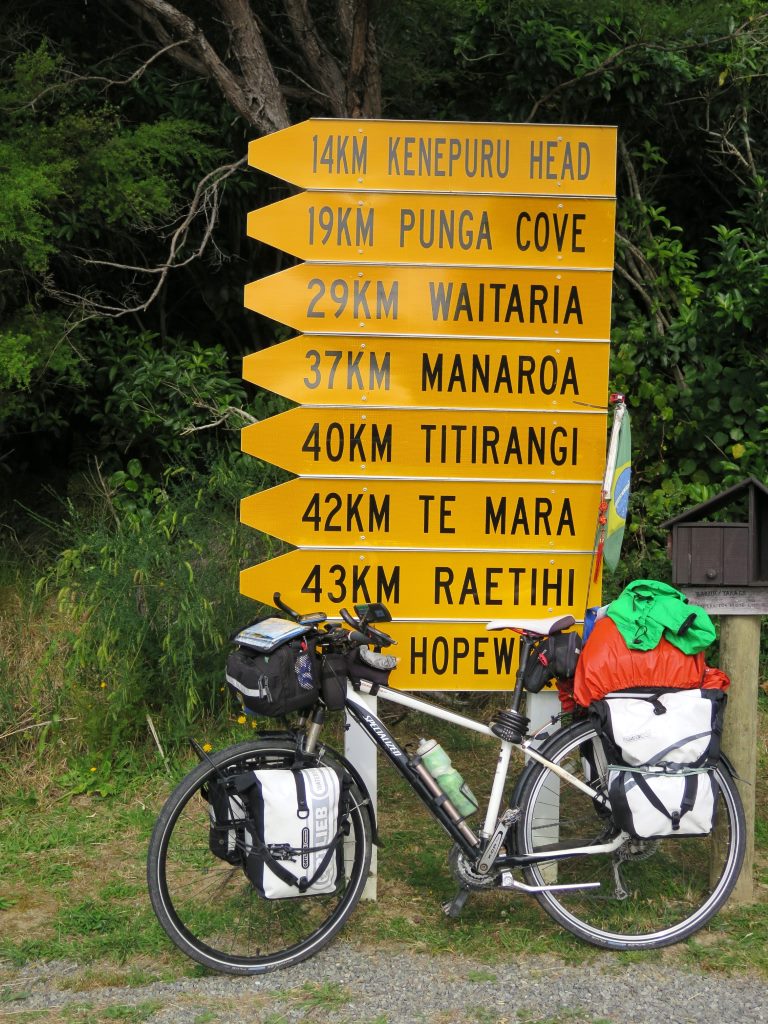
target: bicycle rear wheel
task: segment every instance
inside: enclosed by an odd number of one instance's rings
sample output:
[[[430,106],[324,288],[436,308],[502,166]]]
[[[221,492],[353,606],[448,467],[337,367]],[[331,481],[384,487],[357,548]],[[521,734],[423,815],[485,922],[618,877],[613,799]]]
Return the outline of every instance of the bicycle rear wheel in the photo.
[[[533,885],[599,882],[599,889],[556,890],[537,894],[537,899],[548,914],[569,931],[591,944],[610,949],[637,949],[656,948],[681,941],[702,927],[722,907],[736,882],[743,862],[745,847],[745,818],[738,790],[723,761],[714,771],[719,790],[715,829],[710,836],[628,841],[613,854],[575,857],[564,861],[545,861],[526,869],[526,880]],[[525,855],[544,851],[548,848],[596,845],[618,834],[609,817],[589,796],[558,778],[552,770],[537,763],[529,768],[521,783],[517,801],[522,813],[516,831],[517,851]],[[540,753],[596,789],[605,773],[605,759],[594,729],[589,723],[577,723],[554,736]],[[626,895],[617,890],[617,869]],[[597,744],[597,757],[583,758],[594,750]]]
[[[213,778],[257,769],[291,767],[296,747],[288,740],[266,740],[240,744],[216,753],[189,773],[177,786],[162,809],[150,840],[147,869],[150,898],[158,921],[174,943],[190,958],[216,971],[241,975],[253,975],[293,965],[317,952],[334,937],[356,906],[368,877],[371,854],[371,829],[368,811],[357,785],[351,789],[349,836],[344,839],[344,877],[335,893],[270,900],[260,897],[240,866],[231,865],[211,854],[209,847],[209,804],[204,794],[207,783]],[[333,756],[325,754],[314,763],[339,767]]]

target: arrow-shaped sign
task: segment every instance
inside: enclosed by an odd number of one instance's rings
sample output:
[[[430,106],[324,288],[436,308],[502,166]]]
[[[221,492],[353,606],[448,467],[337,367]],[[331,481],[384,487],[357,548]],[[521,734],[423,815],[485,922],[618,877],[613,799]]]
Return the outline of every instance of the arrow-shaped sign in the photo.
[[[240,575],[241,593],[262,603],[270,604],[275,589],[279,589],[285,602],[303,612],[321,611],[334,616],[340,607],[350,609],[355,603],[384,602],[396,618],[457,619],[486,619],[516,615],[521,618],[571,614],[579,618],[583,611],[593,553],[559,555],[555,553],[392,551],[328,551],[300,549],[244,570]]]
[[[301,335],[244,357],[243,376],[253,383],[302,404],[344,406],[423,407],[552,410],[565,411],[604,407],[609,355],[609,342],[559,342],[553,345],[538,341],[507,340],[429,339]]]
[[[298,547],[411,548],[480,548],[510,550],[592,550],[600,495],[600,484],[503,483],[456,481],[357,480],[337,479],[332,481],[298,478],[241,500],[241,521]]]
[[[363,410],[300,407],[242,429],[243,451],[300,475],[386,478],[428,477],[519,480],[599,480],[604,469],[605,413],[514,413],[510,412],[378,409]]]
[[[466,267],[356,266],[345,264],[315,264],[305,263],[245,285],[245,306],[301,331],[317,333],[528,338],[608,340],[610,324],[611,272],[605,271],[502,269]]]
[[[434,194],[313,191],[303,193],[248,213],[248,234],[303,259],[346,262],[483,265],[487,266],[613,269],[615,201],[596,199],[482,196]]]
[[[616,127],[344,119],[312,119],[250,142],[248,163],[278,177],[307,188],[470,192],[474,193],[615,196]]]

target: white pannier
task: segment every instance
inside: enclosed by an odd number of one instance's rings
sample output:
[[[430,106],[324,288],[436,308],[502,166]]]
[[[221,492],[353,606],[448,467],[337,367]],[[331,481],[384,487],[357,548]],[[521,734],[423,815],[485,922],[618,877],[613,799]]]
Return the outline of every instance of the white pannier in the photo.
[[[602,741],[607,762],[607,788],[615,823],[634,838],[647,839],[668,836],[702,836],[712,831],[718,792],[712,769],[719,757],[726,695],[721,690],[677,690],[659,688],[614,692],[589,706],[590,717]]]
[[[241,866],[260,895],[269,900],[335,893],[343,880],[343,840],[348,824],[349,786],[332,767],[320,766],[310,768],[262,769],[241,773],[224,781],[213,780],[208,787],[209,810],[211,819],[210,848],[221,859]]]
[[[260,894],[268,899],[335,893],[343,876],[341,816],[342,788],[338,774],[329,766],[301,769],[265,769],[252,772],[253,783],[246,792],[253,821],[253,832],[246,862],[246,872]]]

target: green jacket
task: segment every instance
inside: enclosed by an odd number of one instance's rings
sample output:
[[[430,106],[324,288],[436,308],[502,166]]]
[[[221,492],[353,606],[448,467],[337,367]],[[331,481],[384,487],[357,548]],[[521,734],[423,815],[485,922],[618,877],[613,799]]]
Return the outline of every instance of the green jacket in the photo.
[[[715,638],[715,629],[710,617],[701,607],[690,604],[684,595],[667,584],[651,580],[636,580],[625,588],[617,599],[608,605],[606,613],[615,623],[629,649],[646,651],[655,648],[663,635],[668,641],[687,654],[696,654],[705,649]]]

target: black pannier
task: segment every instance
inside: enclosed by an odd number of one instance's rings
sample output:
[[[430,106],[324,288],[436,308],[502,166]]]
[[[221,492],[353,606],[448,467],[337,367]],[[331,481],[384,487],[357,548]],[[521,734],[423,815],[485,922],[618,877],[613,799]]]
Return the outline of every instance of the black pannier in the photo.
[[[551,679],[570,679],[574,675],[582,646],[581,637],[577,632],[568,632],[544,637],[534,643],[529,653],[528,660],[524,668],[523,678],[525,689],[532,693],[538,693]]]
[[[314,647],[303,634],[309,632],[308,628],[281,619],[269,619],[253,624],[232,637],[238,646],[228,657],[226,667],[226,682],[246,710],[254,714],[272,717],[280,717],[311,706],[318,698],[320,692],[319,659]]]

